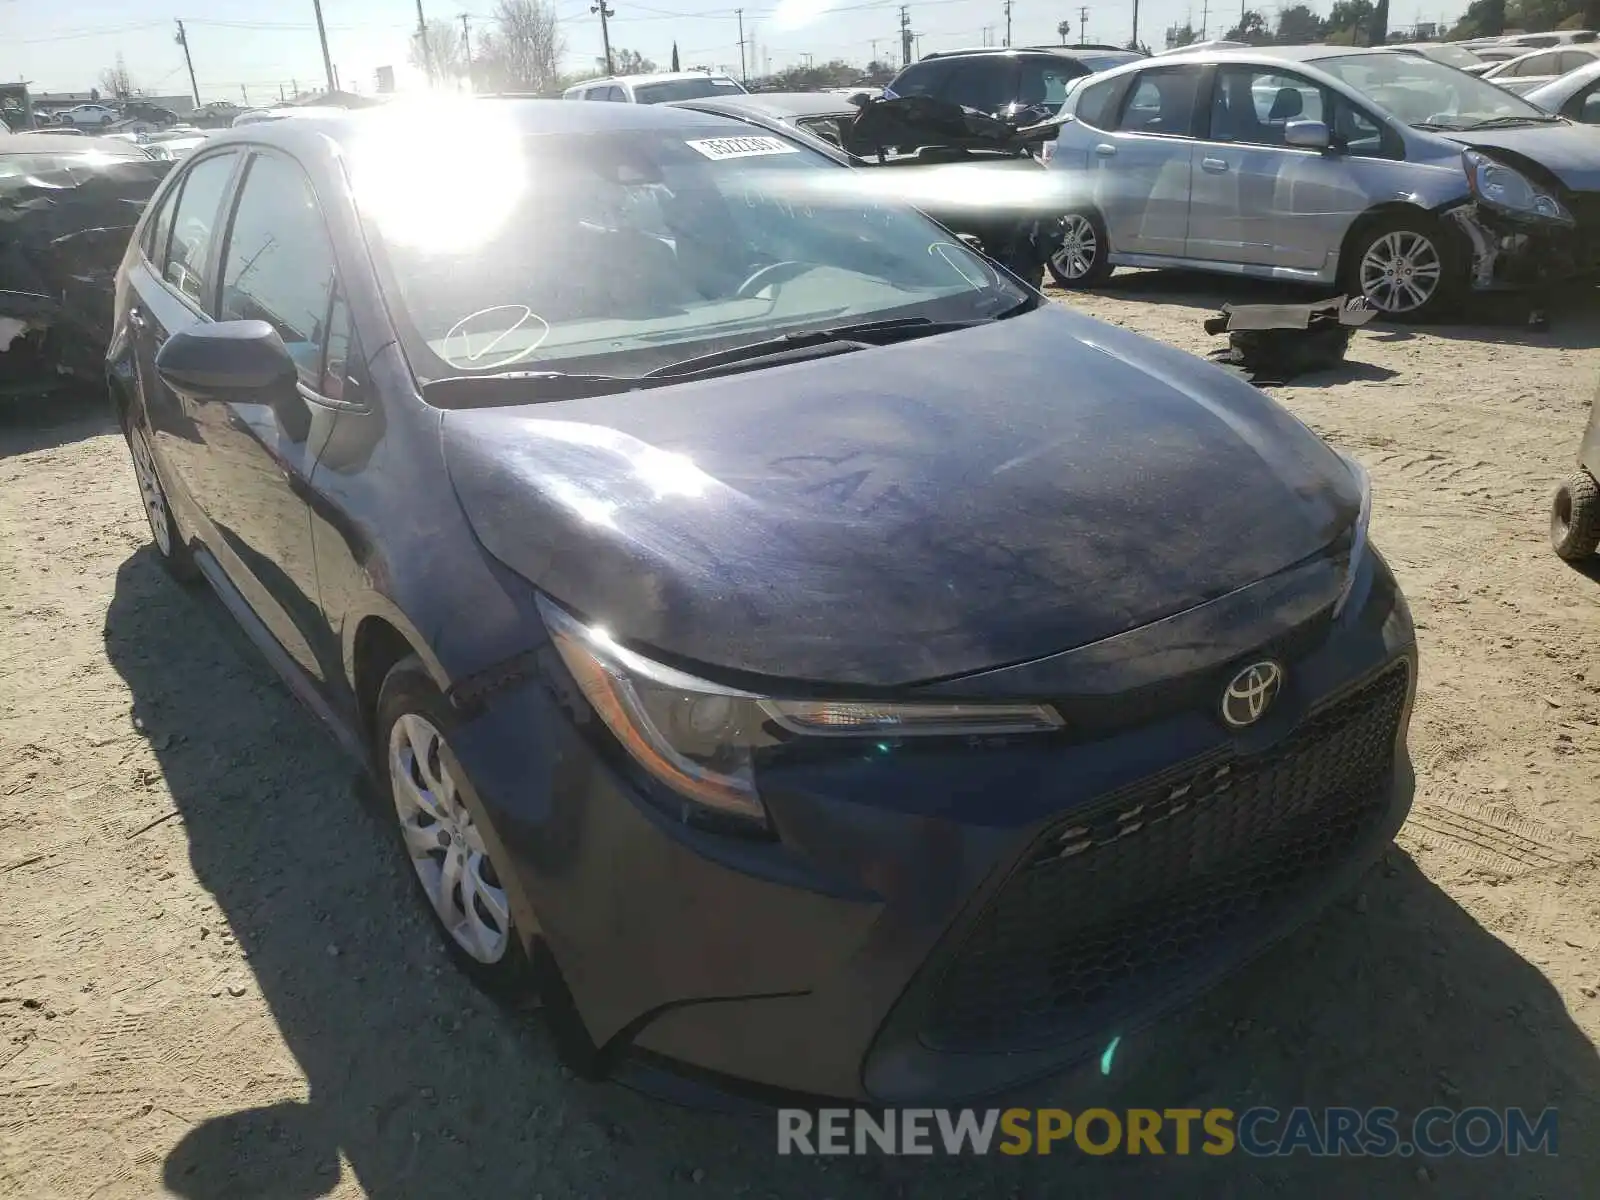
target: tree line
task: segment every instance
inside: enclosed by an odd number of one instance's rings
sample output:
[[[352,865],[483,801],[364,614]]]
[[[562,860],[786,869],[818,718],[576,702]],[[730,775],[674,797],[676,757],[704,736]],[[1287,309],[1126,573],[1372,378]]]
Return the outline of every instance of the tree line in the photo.
[[[1260,10],[1244,10],[1238,23],[1222,35],[1224,39],[1256,45],[1325,43],[1351,45],[1381,45],[1389,40],[1389,0],[1336,0],[1325,18],[1304,2],[1279,8],[1272,25]],[[1432,30],[1447,41],[1517,32],[1542,32],[1559,29],[1600,29],[1600,0],[1474,0],[1460,20],[1447,30]],[[1167,27],[1165,38],[1168,49],[1196,43],[1200,37],[1188,22]]]

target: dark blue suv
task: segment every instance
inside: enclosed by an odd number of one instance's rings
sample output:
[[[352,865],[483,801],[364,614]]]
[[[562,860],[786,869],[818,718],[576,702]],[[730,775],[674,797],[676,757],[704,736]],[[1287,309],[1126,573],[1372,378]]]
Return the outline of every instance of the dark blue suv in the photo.
[[[1050,304],[916,211],[856,187],[863,176],[779,133],[683,108],[491,100],[260,123],[219,135],[173,171],[149,206],[120,272],[108,374],[159,554],[176,576],[206,581],[304,701],[372,773],[419,894],[460,964],[488,989],[542,995],[566,1055],[593,1075],[641,1060],[718,1084],[895,1103],[990,1094],[1098,1054],[1305,919],[1376,857],[1406,814],[1413,786],[1405,738],[1416,674],[1413,626],[1387,565],[1367,540],[1367,477],[1259,391],[1192,356]]]

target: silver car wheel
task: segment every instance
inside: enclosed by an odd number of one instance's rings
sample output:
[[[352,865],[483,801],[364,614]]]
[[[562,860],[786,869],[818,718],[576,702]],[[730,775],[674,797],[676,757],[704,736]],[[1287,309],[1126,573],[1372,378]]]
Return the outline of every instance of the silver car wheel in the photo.
[[[1072,280],[1082,279],[1090,273],[1096,263],[1099,251],[1098,240],[1092,223],[1083,214],[1070,214],[1063,218],[1063,242],[1053,257],[1054,265],[1063,277]]]
[[[1368,249],[1360,262],[1359,281],[1362,294],[1382,311],[1394,314],[1413,312],[1426,305],[1436,292],[1442,279],[1443,265],[1440,253],[1434,242],[1424,234],[1403,230],[1396,230],[1382,235]]]
[[[156,471],[152,452],[143,429],[132,428],[129,437],[130,450],[145,510],[157,548],[165,557],[172,553],[171,527],[164,495]]]
[[[389,737],[389,767],[393,797],[405,846],[418,877],[438,917],[457,945],[479,963],[495,964],[509,949],[511,925],[507,896],[490,861],[481,836],[441,756],[445,738],[425,717],[407,713],[394,723]]]

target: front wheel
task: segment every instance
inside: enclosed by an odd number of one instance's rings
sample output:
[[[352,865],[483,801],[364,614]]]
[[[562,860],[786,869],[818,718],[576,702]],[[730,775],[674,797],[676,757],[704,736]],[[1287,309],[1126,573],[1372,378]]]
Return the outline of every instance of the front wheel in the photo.
[[[382,683],[377,709],[375,755],[380,766],[380,780],[386,783],[399,843],[445,946],[464,973],[486,992],[506,1000],[532,999],[536,993],[531,968],[512,917],[507,889],[484,835],[480,814],[472,811],[443,754],[455,726],[454,709],[433,682],[419,658],[413,655],[396,664]]]
[[[1364,297],[1370,305],[1388,317],[1403,320],[1429,320],[1444,314],[1458,299],[1464,287],[1467,273],[1466,254],[1439,223],[1422,213],[1381,217],[1359,229],[1348,246],[1343,272],[1343,286],[1348,293]]]
[[[1062,218],[1062,242],[1046,263],[1051,276],[1058,286],[1068,289],[1080,289],[1098,286],[1110,275],[1112,268],[1109,262],[1109,241],[1104,224],[1098,214],[1091,211],[1066,213]]]
[[[165,569],[180,582],[189,583],[198,578],[198,571],[188,546],[182,539],[172,515],[170,506],[157,470],[148,424],[138,409],[130,403],[123,412],[123,430],[129,449],[144,509],[151,531],[153,545]]]

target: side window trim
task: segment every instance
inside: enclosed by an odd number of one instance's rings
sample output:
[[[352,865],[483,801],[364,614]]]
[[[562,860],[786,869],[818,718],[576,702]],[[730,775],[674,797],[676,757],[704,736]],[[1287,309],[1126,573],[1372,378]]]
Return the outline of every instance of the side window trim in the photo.
[[[166,260],[176,208],[187,180],[187,171],[176,177],[170,187],[166,188],[153,212],[149,234],[142,240],[141,249],[147,266],[164,281]],[[165,218],[166,222],[165,237],[160,247],[151,245]]]

